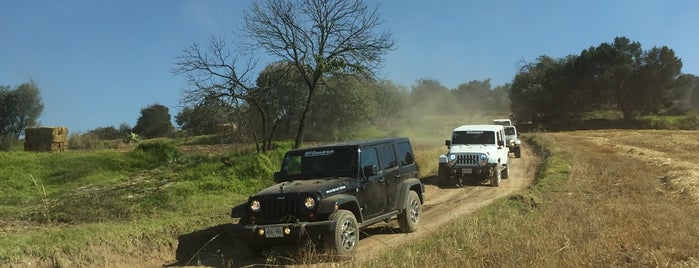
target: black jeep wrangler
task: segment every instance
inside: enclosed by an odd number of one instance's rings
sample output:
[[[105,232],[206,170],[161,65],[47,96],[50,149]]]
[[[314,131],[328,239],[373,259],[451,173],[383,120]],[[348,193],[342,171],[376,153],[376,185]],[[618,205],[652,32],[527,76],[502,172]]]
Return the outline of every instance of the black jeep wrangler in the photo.
[[[274,179],[277,184],[263,190],[249,198],[247,203],[234,207],[231,213],[231,218],[240,218],[237,224],[233,224],[232,233],[237,241],[242,241],[251,252],[258,254],[273,247],[290,247],[309,244],[340,256],[349,256],[354,252],[360,237],[360,228],[397,217],[401,232],[414,232],[420,219],[423,200],[424,186],[418,178],[418,170],[410,143],[408,138],[387,138],[365,141],[358,141],[293,150],[286,153],[280,171],[275,173]]]

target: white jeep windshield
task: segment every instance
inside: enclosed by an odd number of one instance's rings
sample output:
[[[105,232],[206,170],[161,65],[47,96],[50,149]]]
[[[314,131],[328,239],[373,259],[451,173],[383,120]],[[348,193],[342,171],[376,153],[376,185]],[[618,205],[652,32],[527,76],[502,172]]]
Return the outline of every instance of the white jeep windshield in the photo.
[[[491,131],[455,131],[453,134],[451,144],[462,144],[466,145],[471,144],[495,144],[494,139],[494,133]]]

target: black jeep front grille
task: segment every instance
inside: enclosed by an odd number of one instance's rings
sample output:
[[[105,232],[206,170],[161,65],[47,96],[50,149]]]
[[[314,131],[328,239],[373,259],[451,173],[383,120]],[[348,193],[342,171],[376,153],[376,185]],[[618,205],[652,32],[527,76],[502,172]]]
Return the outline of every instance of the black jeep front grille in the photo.
[[[275,222],[287,222],[281,218],[287,219],[292,218],[298,218],[300,211],[300,204],[298,198],[293,196],[268,196],[261,200],[261,210],[259,214],[263,219],[259,220],[269,221],[270,223]],[[295,217],[288,217],[293,216]]]

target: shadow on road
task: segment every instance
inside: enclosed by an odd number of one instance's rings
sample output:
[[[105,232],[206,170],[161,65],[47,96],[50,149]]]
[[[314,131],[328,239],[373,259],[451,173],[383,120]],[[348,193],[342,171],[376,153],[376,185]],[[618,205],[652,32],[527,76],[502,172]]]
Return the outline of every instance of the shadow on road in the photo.
[[[227,231],[233,224],[223,224],[181,235],[178,238],[178,246],[176,250],[176,256],[177,262],[168,266],[198,266],[221,267],[239,267],[254,264],[256,261],[252,257],[241,254],[240,243],[230,236]]]

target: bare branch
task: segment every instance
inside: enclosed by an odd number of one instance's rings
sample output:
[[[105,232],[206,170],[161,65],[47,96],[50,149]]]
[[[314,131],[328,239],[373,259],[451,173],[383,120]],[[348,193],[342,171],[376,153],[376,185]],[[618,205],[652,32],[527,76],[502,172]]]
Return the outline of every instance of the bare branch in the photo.
[[[203,50],[197,43],[193,44],[183,50],[183,54],[177,57],[176,67],[172,71],[177,75],[184,75],[187,83],[190,87],[183,91],[183,96],[181,100],[184,103],[196,103],[201,101],[208,96],[216,96],[222,99],[228,99],[229,103],[233,104],[236,99],[246,99],[249,91],[252,86],[249,83],[249,77],[257,64],[250,58],[242,68],[238,66],[238,59],[226,48],[226,44],[224,38],[211,38],[209,41],[207,50]]]

